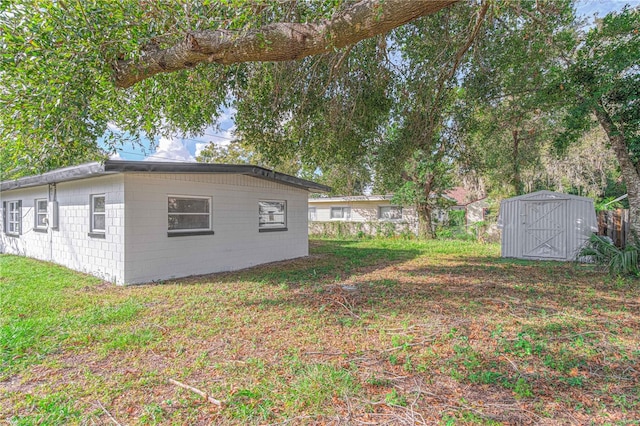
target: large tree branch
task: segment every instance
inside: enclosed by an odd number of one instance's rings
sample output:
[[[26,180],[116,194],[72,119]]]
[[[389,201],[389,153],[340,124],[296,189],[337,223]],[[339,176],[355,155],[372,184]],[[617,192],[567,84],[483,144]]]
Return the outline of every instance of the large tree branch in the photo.
[[[158,73],[177,71],[192,67],[201,62],[209,62],[227,65],[235,63],[261,61],[286,61],[329,52],[387,32],[420,17],[432,14],[454,3],[459,0],[361,0],[327,20],[316,23],[275,23],[245,33],[225,30],[213,30],[195,31],[187,33],[182,41],[169,48],[143,51],[141,57],[135,61],[119,60],[115,67],[115,85],[124,89]]]

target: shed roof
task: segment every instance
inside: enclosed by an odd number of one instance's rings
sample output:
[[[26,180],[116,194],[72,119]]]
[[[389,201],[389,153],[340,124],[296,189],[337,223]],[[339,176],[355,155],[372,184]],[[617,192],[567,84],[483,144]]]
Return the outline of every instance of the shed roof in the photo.
[[[257,166],[250,165],[170,162],[132,161],[116,160],[107,160],[101,163],[97,162],[89,163],[58,169],[38,175],[0,182],[0,191],[5,191],[76,180],[127,172],[170,173],[240,174],[266,180],[275,181],[286,185],[304,189],[311,192],[327,192],[332,189],[327,186]]]
[[[588,201],[593,202],[592,198],[575,195],[556,192],[551,191],[547,190],[538,191],[502,200],[502,202],[510,202],[520,200],[548,199],[571,199],[583,201]]]

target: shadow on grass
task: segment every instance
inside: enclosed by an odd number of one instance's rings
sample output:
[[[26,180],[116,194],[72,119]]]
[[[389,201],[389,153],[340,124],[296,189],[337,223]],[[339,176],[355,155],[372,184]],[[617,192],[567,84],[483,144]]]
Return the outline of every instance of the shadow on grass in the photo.
[[[294,287],[312,285],[329,280],[340,280],[362,268],[372,269],[381,268],[415,259],[423,253],[416,248],[397,249],[371,248],[358,246],[358,241],[340,240],[315,240],[310,243],[310,255],[306,257],[269,263],[237,271],[195,276],[170,281],[178,285],[189,285],[198,284],[204,281],[222,283],[242,281],[251,281],[275,285],[288,285]]]
[[[234,274],[227,277],[228,281],[257,278],[263,282],[287,286],[292,291],[279,298],[266,300],[258,298],[244,301],[245,305],[293,305],[326,309],[327,304],[333,304],[338,315],[343,315],[345,310],[331,300],[338,299],[350,306],[352,310],[373,310],[382,315],[401,312],[428,313],[437,312],[444,315],[471,316],[489,311],[504,315],[530,317],[555,315],[562,312],[587,311],[598,310],[608,312],[626,311],[639,313],[637,302],[629,299],[629,289],[618,288],[605,276],[595,272],[592,268],[564,262],[544,262],[513,260],[487,256],[448,259],[447,264],[435,262],[424,266],[409,262],[422,254],[419,249],[401,250],[360,248],[332,241],[324,244],[315,252],[325,254],[303,260],[293,267],[274,271],[272,266]]]

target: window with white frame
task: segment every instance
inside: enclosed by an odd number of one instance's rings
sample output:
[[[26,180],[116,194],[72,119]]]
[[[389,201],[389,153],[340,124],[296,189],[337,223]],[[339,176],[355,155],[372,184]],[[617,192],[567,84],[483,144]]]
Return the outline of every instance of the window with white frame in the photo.
[[[378,218],[382,220],[402,220],[402,207],[398,206],[379,206],[379,213]]]
[[[350,208],[348,207],[331,207],[330,216],[331,219],[349,219],[350,215]]]
[[[5,233],[11,235],[21,235],[21,221],[22,217],[21,212],[21,200],[11,201],[6,202],[5,207],[6,222],[5,223]]]
[[[308,219],[309,221],[313,221],[317,220],[317,216],[316,207],[309,207],[308,210]]]
[[[168,198],[168,231],[169,235],[181,235],[184,233],[190,233],[209,232],[212,230],[211,197],[201,196],[188,196],[170,195]]]
[[[93,233],[104,234],[106,230],[106,198],[105,194],[92,194],[90,197],[90,231]]]
[[[34,204],[34,209],[35,213],[34,216],[35,220],[34,227],[36,229],[46,229],[48,225],[48,199],[35,199]]]
[[[260,231],[267,230],[286,230],[287,223],[286,220],[286,201],[274,200],[262,200],[258,202],[259,210],[258,226]]]

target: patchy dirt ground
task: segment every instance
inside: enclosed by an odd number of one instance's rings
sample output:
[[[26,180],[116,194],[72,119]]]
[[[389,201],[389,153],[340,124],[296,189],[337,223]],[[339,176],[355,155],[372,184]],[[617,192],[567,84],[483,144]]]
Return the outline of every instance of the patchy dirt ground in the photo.
[[[499,259],[497,246],[463,242],[368,241],[314,241],[310,257],[231,273],[196,277],[155,285],[118,288],[72,272],[51,273],[59,267],[20,258],[0,256],[3,265],[1,322],[3,361],[0,373],[0,417],[17,424],[526,424],[638,424],[640,412],[640,282],[608,278],[590,267],[564,263],[538,263]],[[173,379],[221,401],[221,407],[169,380]],[[36,299],[23,296],[38,290]]]

